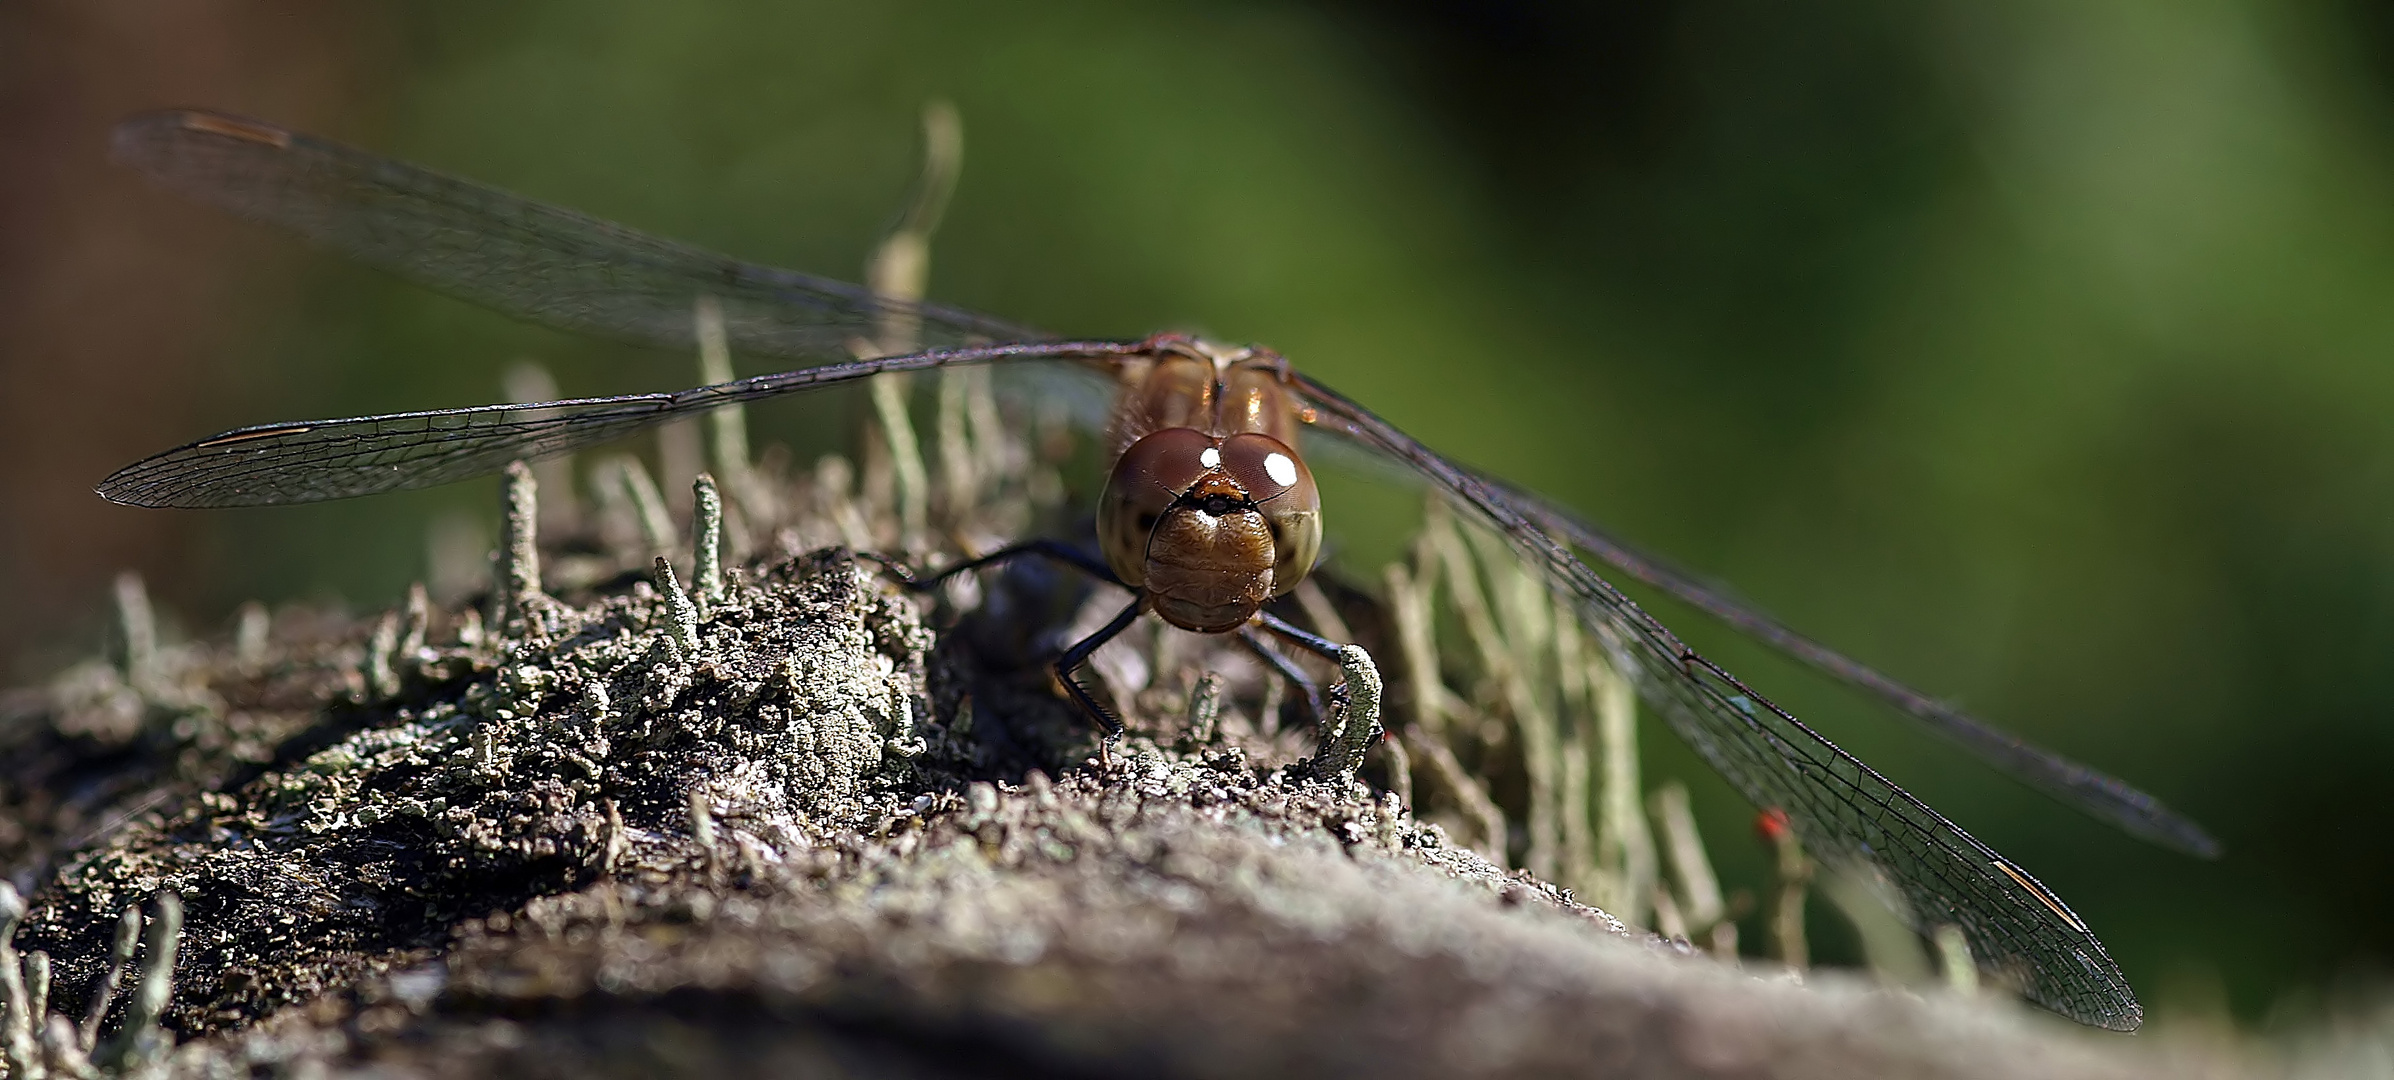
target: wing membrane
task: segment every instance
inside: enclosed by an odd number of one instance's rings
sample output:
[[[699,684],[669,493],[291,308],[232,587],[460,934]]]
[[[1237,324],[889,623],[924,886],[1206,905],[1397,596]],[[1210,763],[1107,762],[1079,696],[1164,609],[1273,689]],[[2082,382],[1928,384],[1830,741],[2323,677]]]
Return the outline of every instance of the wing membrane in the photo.
[[[2060,899],[2002,856],[1693,650],[1574,556],[1564,540],[1549,533],[1536,508],[1446,460],[1363,408],[1306,377],[1293,375],[1316,410],[1317,426],[1361,443],[1411,468],[1511,544],[1576,608],[1583,624],[1600,637],[1673,730],[1757,806],[1782,808],[1811,853],[1891,892],[1901,915],[1919,931],[1952,924],[1960,928],[1981,964],[2019,981],[2029,999],[2080,1022],[2126,1031],[2140,1026],[2142,1011],[2120,970],[2086,926]]]
[[[543,458],[598,444],[685,415],[892,372],[1010,359],[1101,359],[1137,349],[1132,343],[1085,342],[1018,344],[925,352],[820,366],[679,391],[550,402],[399,413],[333,420],[284,423],[237,429],[160,453],[119,470],[100,484],[97,492],[113,502],[152,507],[204,508],[317,502],[443,484],[498,471],[510,460]]]
[[[2206,858],[2218,857],[2219,845],[2199,825],[2123,781],[2030,744],[1984,724],[1796,631],[1541,499],[1484,476],[1482,481],[1497,489],[1541,529],[1632,577],[1702,610],[1739,631],[1833,677],[1881,697],[1938,734],[1966,748],[1995,767],[2057,799],[2138,836],[2182,852]]]
[[[117,126],[113,154],[161,186],[248,219],[277,226],[372,266],[499,312],[567,330],[637,343],[679,348],[693,342],[692,302],[702,294],[723,302],[729,342],[743,351],[818,362],[849,358],[852,340],[883,340],[893,322],[920,328],[916,341],[931,348],[1041,339],[1049,335],[963,310],[879,296],[858,285],[752,264],[440,173],[249,119],[208,111],[186,110],[140,115]]]

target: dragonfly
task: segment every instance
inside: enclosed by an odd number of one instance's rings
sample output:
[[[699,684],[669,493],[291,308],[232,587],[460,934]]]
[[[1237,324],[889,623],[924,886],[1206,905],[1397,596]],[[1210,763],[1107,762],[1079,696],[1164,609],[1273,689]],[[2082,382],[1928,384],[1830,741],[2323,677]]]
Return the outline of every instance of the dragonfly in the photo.
[[[1194,476],[1232,480],[1212,493],[1253,510],[1268,506],[1236,481],[1304,491],[1292,514],[1263,523],[1298,552],[1274,566],[1301,577],[1313,559],[1321,521],[1301,454],[1350,451],[1408,478],[1505,543],[1610,651],[1651,708],[1752,804],[1781,813],[1813,856],[1883,887],[1915,930],[1958,926],[1977,961],[2039,1005],[2088,1025],[2134,1031],[2143,1011],[2119,968],[2080,916],[2030,874],[1699,652],[1588,565],[1595,560],[1873,696],[2039,790],[2134,835],[2205,858],[2219,847],[2199,826],[2121,780],[2018,740],[1805,636],[1542,497],[1442,455],[1264,348],[1231,349],[1173,335],[1134,340],[1061,340],[1022,325],[949,306],[882,296],[863,286],[737,260],[425,168],[231,114],[184,109],[136,116],[115,129],[113,153],[153,183],[415,282],[524,320],[597,337],[680,350],[693,344],[692,304],[705,297],[720,305],[724,337],[742,351],[800,362],[795,369],[682,390],[258,425],[211,436],[125,466],[96,488],[109,501],[142,506],[204,508],[302,503],[438,485],[606,442],[673,419],[895,373],[983,365],[1116,393],[1174,365],[1200,383],[1266,387],[1269,446],[1248,447],[1240,475],[1219,466],[1229,443],[1219,423],[1142,466],[1171,476],[1167,491],[1117,501],[1102,570],[1138,583],[1147,569],[1123,552],[1144,542],[1144,515],[1187,502]],[[896,319],[915,329],[913,351],[859,357],[858,347]],[[1240,625],[1259,587],[1228,608],[1175,621],[1201,631]],[[1115,446],[1117,473],[1132,455]]]

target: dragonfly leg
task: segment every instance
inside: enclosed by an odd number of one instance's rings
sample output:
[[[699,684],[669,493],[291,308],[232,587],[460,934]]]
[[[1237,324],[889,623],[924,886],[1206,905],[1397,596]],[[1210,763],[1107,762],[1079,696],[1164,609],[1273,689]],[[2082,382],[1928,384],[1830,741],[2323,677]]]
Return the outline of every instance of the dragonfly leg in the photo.
[[[1006,546],[986,555],[944,568],[926,577],[919,577],[910,569],[894,560],[877,554],[860,553],[860,557],[876,562],[910,590],[923,591],[936,587],[954,576],[1028,555],[1035,555],[1069,565],[1103,581],[1117,585],[1124,584],[1102,559],[1062,541],[1051,539],[1036,539]]]
[[[1298,627],[1268,612],[1258,612],[1251,624],[1335,663],[1341,658],[1344,646]]]
[[[1259,612],[1251,625],[1260,628],[1334,663],[1343,664],[1344,646],[1302,629],[1268,612]],[[1318,724],[1326,724],[1330,719],[1329,707],[1343,707],[1347,702],[1347,687],[1342,683],[1332,686],[1325,696],[1317,692],[1313,683],[1284,658],[1268,649],[1256,650],[1293,682],[1306,690]]]
[[[1104,731],[1104,751],[1125,733],[1124,725],[1098,702],[1077,680],[1075,673],[1096,650],[1125,630],[1142,613],[1148,598],[1143,594],[1137,597],[1106,625],[1068,648],[1054,664],[1054,671],[1071,697],[1085,712],[1098,721]]]
[[[1299,690],[1316,725],[1327,724],[1329,718],[1320,684],[1285,656],[1267,644],[1251,625],[1239,629],[1237,633],[1242,643],[1285,681]]]

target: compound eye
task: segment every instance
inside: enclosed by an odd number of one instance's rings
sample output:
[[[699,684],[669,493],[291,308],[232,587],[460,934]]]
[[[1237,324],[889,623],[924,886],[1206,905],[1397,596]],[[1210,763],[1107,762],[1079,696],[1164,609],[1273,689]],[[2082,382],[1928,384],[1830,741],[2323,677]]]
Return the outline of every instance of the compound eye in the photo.
[[[1097,517],[1100,545],[1108,563],[1125,582],[1136,587],[1144,581],[1146,548],[1156,524],[1174,502],[1210,472],[1221,454],[1212,438],[1194,429],[1174,428],[1150,433],[1127,448],[1115,464],[1099,504]]]
[[[1322,530],[1319,493],[1307,467],[1286,444],[1260,433],[1241,433],[1224,440],[1221,451],[1222,467],[1260,509],[1273,535],[1275,559],[1272,595],[1282,595],[1295,587],[1312,569],[1320,550]]]
[[[1318,506],[1318,497],[1310,471],[1290,448],[1276,439],[1259,433],[1241,433],[1224,440],[1220,454],[1221,468],[1248,493],[1249,498],[1258,504],[1271,504],[1293,498],[1306,510]]]
[[[1130,445],[1116,462],[1108,486],[1143,501],[1159,491],[1162,506],[1183,495],[1203,477],[1216,468],[1220,456],[1213,438],[1191,428],[1170,428],[1151,433]]]

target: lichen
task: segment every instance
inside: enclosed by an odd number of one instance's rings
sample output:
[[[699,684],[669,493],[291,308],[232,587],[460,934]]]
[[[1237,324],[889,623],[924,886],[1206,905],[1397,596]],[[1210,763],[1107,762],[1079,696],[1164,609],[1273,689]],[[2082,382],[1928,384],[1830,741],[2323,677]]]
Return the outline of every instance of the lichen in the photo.
[[[37,900],[19,941],[57,956],[61,989],[95,984],[104,974],[104,929],[125,903],[165,887],[180,892],[190,910],[188,956],[167,1023],[188,1036],[243,1022],[344,981],[364,956],[438,942],[458,918],[581,884],[599,871],[614,829],[682,831],[681,807],[698,790],[764,845],[806,846],[812,830],[864,819],[898,799],[928,714],[924,663],[934,641],[906,602],[879,588],[843,553],[792,560],[729,591],[699,628],[694,656],[672,645],[672,619],[654,590],[641,587],[575,607],[544,598],[534,632],[430,649],[395,695],[365,704],[342,736],[231,791],[210,794],[160,821],[139,825],[67,865]]]

